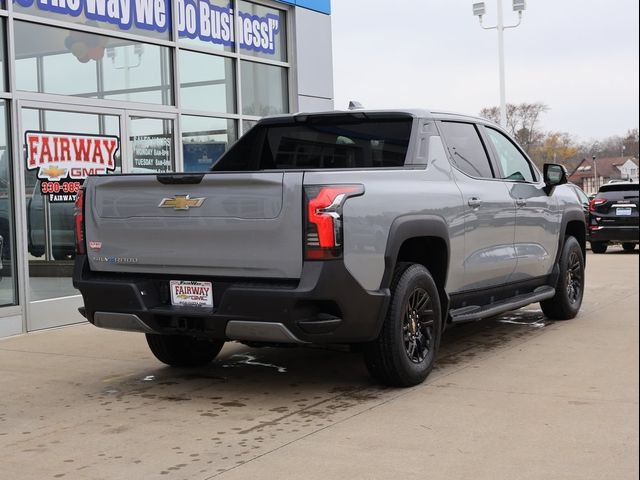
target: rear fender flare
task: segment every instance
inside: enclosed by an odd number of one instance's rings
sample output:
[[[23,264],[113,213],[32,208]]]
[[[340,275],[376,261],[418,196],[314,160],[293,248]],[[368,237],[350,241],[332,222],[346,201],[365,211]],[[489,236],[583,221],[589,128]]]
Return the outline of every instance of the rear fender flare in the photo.
[[[406,215],[395,219],[390,228],[384,257],[385,265],[384,274],[381,283],[381,289],[386,289],[390,288],[391,283],[399,252],[402,245],[405,241],[412,238],[427,237],[435,237],[445,242],[447,253],[447,272],[450,258],[449,229],[444,219],[438,216],[432,215]],[[444,278],[448,278],[446,272]],[[440,286],[444,289],[445,285]]]

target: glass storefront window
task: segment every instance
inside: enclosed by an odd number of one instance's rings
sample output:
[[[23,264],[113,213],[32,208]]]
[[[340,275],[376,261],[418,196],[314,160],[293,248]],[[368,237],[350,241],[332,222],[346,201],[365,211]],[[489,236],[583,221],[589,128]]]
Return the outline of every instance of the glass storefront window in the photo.
[[[231,0],[176,0],[177,13],[176,18],[180,44],[209,48],[214,50],[231,52],[235,49],[234,28],[235,17]]]
[[[96,1],[58,2],[59,6],[52,8],[54,2],[45,0],[13,0],[15,12],[85,25],[89,25],[115,31],[119,31],[163,39],[169,39],[171,32],[171,0],[155,0],[151,2],[115,2],[108,6],[112,2]]]
[[[246,61],[241,61],[241,70],[242,112],[247,115],[264,116],[288,112],[288,92],[287,69],[282,67]]]
[[[240,53],[278,61],[286,61],[287,57],[286,15],[283,11],[244,1],[238,1],[239,19],[235,14],[231,0],[178,0],[176,4],[177,10],[177,26],[180,42],[184,44],[226,51],[235,51],[235,42],[239,43]]]
[[[173,103],[169,48],[81,32],[15,21],[16,81],[18,90],[22,90],[65,95],[69,95],[168,105]]]
[[[180,97],[181,107],[188,109],[205,110],[213,112],[235,113],[236,109],[235,98],[235,80],[234,61],[227,58],[188,51],[180,50],[179,55],[180,89]]]
[[[5,37],[5,22],[3,18],[0,18],[0,91],[5,91],[7,86],[6,77],[6,69],[5,67],[6,63],[5,58],[6,54]]]
[[[135,117],[131,117],[129,122],[130,132],[129,140],[131,144],[133,164],[133,169],[131,173],[166,173],[174,170],[174,133],[173,120],[169,119]]]
[[[237,138],[236,122],[232,120],[217,118],[182,115],[181,120],[184,170],[188,172],[195,171],[207,171],[211,166]]]
[[[14,241],[15,237],[13,215],[11,157],[9,147],[9,139],[7,121],[7,110],[4,101],[0,100],[0,306],[17,305],[17,293],[16,289]]]
[[[286,16],[284,11],[240,0],[237,5],[240,11],[239,33],[241,53],[254,56],[277,61],[287,61],[286,37]]]
[[[243,120],[242,124],[243,128],[243,135],[247,133],[250,129],[258,123],[256,120]]]

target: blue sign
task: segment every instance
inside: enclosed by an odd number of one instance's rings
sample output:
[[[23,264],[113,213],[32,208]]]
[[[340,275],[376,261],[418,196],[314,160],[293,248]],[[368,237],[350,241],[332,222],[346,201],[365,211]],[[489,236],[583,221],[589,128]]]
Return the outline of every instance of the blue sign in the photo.
[[[261,16],[240,12],[236,33],[233,6],[220,7],[210,4],[208,0],[176,0],[176,21],[179,37],[197,38],[206,42],[230,46],[237,40],[241,48],[268,54],[276,53],[276,38],[280,31],[280,16],[274,13]],[[88,20],[112,24],[123,30],[128,30],[133,26],[150,31],[165,32],[171,28],[171,15],[170,0],[13,0],[19,5],[25,8],[32,7],[44,11],[75,17],[82,16]]]

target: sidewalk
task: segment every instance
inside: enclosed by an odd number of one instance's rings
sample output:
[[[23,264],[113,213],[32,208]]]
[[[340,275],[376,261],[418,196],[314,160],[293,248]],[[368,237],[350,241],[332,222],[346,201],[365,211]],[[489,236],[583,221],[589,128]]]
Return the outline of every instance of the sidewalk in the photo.
[[[371,383],[358,355],[330,349],[253,349],[229,343],[212,367],[190,371],[165,368],[150,355],[142,335],[103,331],[87,324],[0,340],[0,477],[15,479],[250,479],[257,478],[354,479],[425,478],[436,479],[638,479],[638,254],[588,255],[588,288],[580,317],[568,322],[548,322],[536,307],[475,324],[454,328],[446,332],[436,369],[425,384],[407,390],[383,389]]]

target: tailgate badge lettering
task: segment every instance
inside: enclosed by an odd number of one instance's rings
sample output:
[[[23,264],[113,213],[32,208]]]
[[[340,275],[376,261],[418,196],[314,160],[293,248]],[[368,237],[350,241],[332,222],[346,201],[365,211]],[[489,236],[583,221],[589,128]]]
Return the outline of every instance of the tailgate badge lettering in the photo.
[[[170,198],[163,198],[158,207],[161,208],[172,208],[175,210],[187,210],[190,208],[199,208],[205,201],[206,197],[196,198],[191,198],[190,195],[177,195]]]
[[[100,250],[102,247],[102,242],[100,241],[90,241],[89,244],[90,249],[95,250]]]

